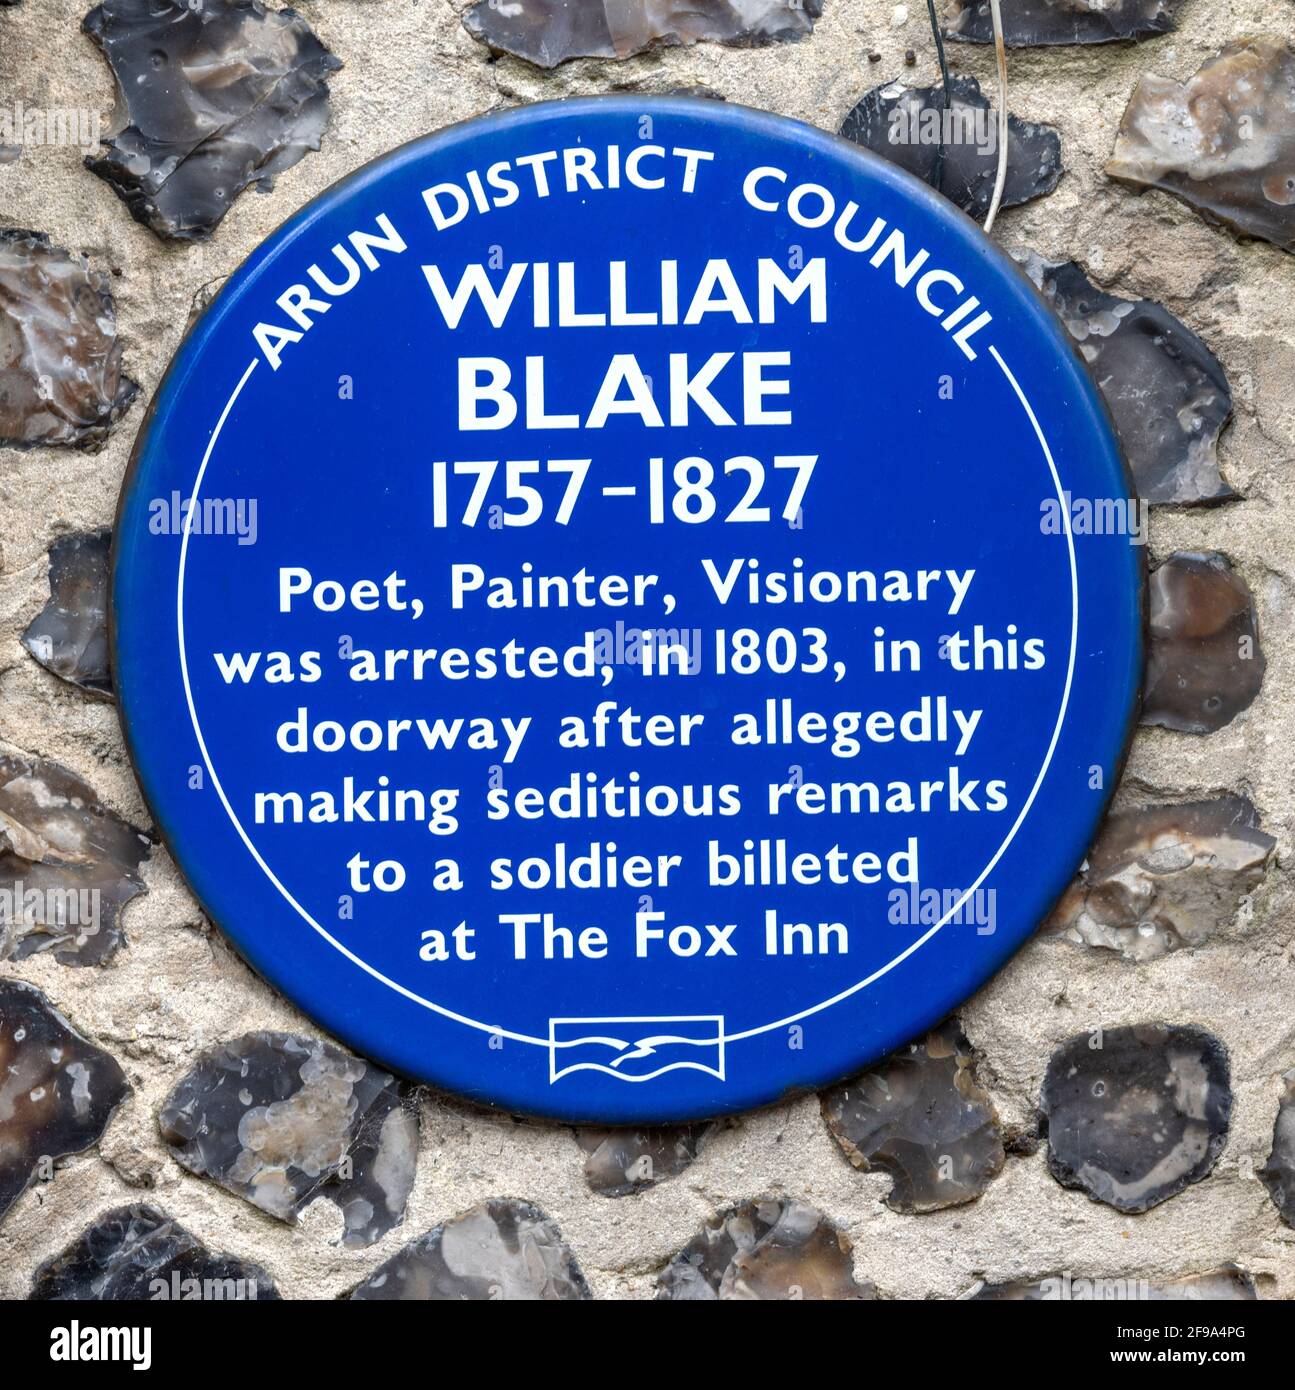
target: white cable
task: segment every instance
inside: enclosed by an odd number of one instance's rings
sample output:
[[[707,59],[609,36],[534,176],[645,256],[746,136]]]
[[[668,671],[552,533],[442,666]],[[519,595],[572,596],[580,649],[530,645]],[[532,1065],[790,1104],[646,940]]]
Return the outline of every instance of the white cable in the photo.
[[[996,180],[993,196],[983,227],[986,234],[991,232],[1000,207],[1006,179],[1008,151],[1008,90],[1006,50],[1003,32],[1000,0],[990,0],[993,29],[998,69],[998,159]]]

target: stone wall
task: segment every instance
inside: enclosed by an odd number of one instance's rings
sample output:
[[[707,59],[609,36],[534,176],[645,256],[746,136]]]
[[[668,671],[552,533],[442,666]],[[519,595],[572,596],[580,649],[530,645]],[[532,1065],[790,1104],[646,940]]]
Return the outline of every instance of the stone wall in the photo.
[[[959,1015],[975,1064],[950,1031],[908,1060],[940,1108],[960,1088],[945,1127],[922,1135],[935,1159],[948,1148],[965,1179],[954,1206],[861,1133],[859,1089],[829,1099],[830,1128],[814,1096],[657,1144],[651,1185],[635,1155],[588,1154],[571,1129],[486,1113],[444,1095],[393,1096],[382,1078],[327,1051],[260,1053],[267,1124],[297,1157],[315,1142],[314,1173],[341,1202],[308,1201],[315,1179],[274,1184],[270,1148],[256,1161],[260,1207],[198,1168],[184,1129],[205,1106],[201,1080],[159,1113],[204,1052],[259,1030],[317,1038],[317,1030],[252,974],[199,912],[163,848],[151,848],[121,918],[126,944],[96,965],[0,942],[0,980],[35,985],[88,1042],[117,1060],[129,1092],[97,1061],[95,1096],[56,1132],[15,1137],[32,1077],[10,1027],[19,993],[0,994],[0,1141],[0,1263],[0,1297],[25,1298],[36,1266],[65,1250],[100,1213],[132,1203],[151,1203],[208,1247],[258,1264],[285,1297],[332,1298],[351,1290],[410,1240],[492,1198],[532,1202],[556,1225],[597,1298],[650,1298],[667,1263],[714,1217],[756,1197],[782,1200],[752,1217],[755,1233],[778,1214],[804,1262],[781,1284],[750,1269],[724,1286],[774,1296],[790,1287],[927,1299],[1059,1274],[1144,1280],[1155,1287],[1236,1264],[1264,1297],[1295,1297],[1289,1166],[1263,1176],[1295,1051],[1295,917],[1288,872],[1295,822],[1295,259],[1273,243],[1238,240],[1163,193],[1140,194],[1104,174],[1129,97],[1144,71],[1184,80],[1236,36],[1295,32],[1290,0],[1183,0],[1175,32],[1120,45],[1019,48],[1011,54],[1012,113],[1058,129],[1065,172],[1052,193],[1004,213],[994,233],[1005,246],[1084,265],[1091,279],[1122,299],[1156,301],[1202,339],[1224,368],[1235,403],[1218,455],[1234,497],[1213,506],[1156,506],[1148,535],[1153,567],[1177,552],[1222,552],[1253,601],[1265,670],[1257,698],[1207,735],[1149,726],[1137,733],[1116,808],[1244,798],[1254,806],[1126,823],[1089,880],[1120,879],[1114,908],[1070,903],[1069,929],[1040,934]],[[300,14],[342,67],[329,75],[331,117],[321,147],[279,175],[271,192],[244,192],[206,242],[165,241],[137,221],[74,146],[32,142],[0,161],[0,227],[37,230],[107,274],[126,374],[143,388],[95,452],[71,446],[0,447],[0,734],[15,758],[48,760],[82,779],[112,814],[148,828],[112,706],[45,669],[21,639],[49,599],[47,552],[60,538],[109,526],[135,433],[196,301],[288,215],[359,165],[424,132],[521,102],[606,91],[657,93],[693,87],[835,130],[866,91],[892,79],[928,85],[937,74],[924,5],[828,0],[802,40],[742,48],[707,41],[616,60],[579,59],[550,70],[491,52],[462,24],[463,0],[301,0]],[[1227,1050],[1232,1111],[1195,1120],[1194,1181],[1142,1212],[1061,1184],[1038,1127],[1048,1062],[1068,1039],[1154,1022],[1206,1030]],[[111,75],[71,0],[28,0],[0,11],[0,107],[110,109]],[[1210,1066],[1209,1044],[1191,1032],[1174,1062],[1154,1034],[1111,1084],[1156,1089],[1180,1066]],[[539,1218],[495,1207],[475,1221],[517,1220],[554,1262],[549,1293],[580,1291]],[[1208,661],[1190,637],[1176,659],[1219,688],[1223,708],[1255,669]],[[6,882],[59,866],[0,819]],[[403,1221],[362,1244],[383,1223],[342,1210],[367,1177],[403,1211]],[[993,93],[993,50],[956,43],[950,60]],[[1295,121],[1288,101],[1273,117],[1288,174],[1295,177]],[[832,1228],[814,1229],[799,1203],[817,1209],[852,1246],[854,1286]],[[368,1156],[354,1148],[358,1112],[384,1121]],[[39,763],[25,775],[71,798],[76,786]],[[311,1086],[312,1118],[292,1132],[292,1096]],[[0,786],[5,817],[42,814]],[[1183,627],[1173,585],[1164,584],[1162,618]],[[591,1189],[585,1159],[603,1186],[640,1189],[618,1197]],[[331,1181],[350,1147],[354,1188]]]

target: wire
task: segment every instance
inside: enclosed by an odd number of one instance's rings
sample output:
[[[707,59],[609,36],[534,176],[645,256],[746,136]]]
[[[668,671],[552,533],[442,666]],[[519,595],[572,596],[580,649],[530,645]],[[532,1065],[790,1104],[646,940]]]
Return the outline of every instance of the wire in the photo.
[[[994,39],[997,59],[999,92],[998,97],[998,163],[994,192],[983,227],[986,234],[991,232],[1000,208],[1006,179],[1008,151],[1008,86],[1006,50],[1003,32],[1000,0],[990,0]]]
[[[942,182],[945,147],[944,133],[945,129],[945,113],[949,110],[950,98],[950,82],[943,37],[935,7],[935,0],[927,0],[928,13],[935,44],[941,76],[940,134],[933,174],[929,183],[938,190]]]

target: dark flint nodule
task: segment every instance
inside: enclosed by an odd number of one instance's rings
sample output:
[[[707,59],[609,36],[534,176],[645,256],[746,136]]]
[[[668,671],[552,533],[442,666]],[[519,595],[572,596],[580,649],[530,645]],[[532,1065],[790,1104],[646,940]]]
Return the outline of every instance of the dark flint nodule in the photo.
[[[988,1096],[975,1079],[974,1054],[956,1019],[948,1020],[921,1041],[895,1053],[865,1073],[825,1092],[820,1100],[828,1128],[853,1165],[867,1172],[875,1168],[890,1174],[895,1181],[885,1200],[892,1210],[908,1213],[928,1212],[969,1202],[979,1196],[1002,1168],[1005,1155],[996,1113]]]
[[[134,1204],[106,1211],[66,1250],[37,1268],[29,1298],[40,1301],[232,1301],[277,1300],[280,1296],[266,1271],[257,1265],[228,1254],[214,1252],[159,1209],[145,1204]]]
[[[584,1166],[585,1178],[591,1190],[606,1197],[624,1197],[645,1189],[662,1180],[676,1176],[690,1165],[720,1126],[711,1122],[670,1127],[639,1129],[579,1129],[576,1133],[577,1142],[588,1156]]]
[[[80,1036],[40,991],[19,981],[0,979],[0,1220],[40,1169],[42,1162],[82,1152],[98,1141],[118,1104],[131,1092],[125,1075],[115,1059]]]
[[[1295,1068],[1283,1076],[1284,1090],[1274,1127],[1272,1149],[1269,1159],[1259,1175],[1286,1225],[1295,1226]]]
[[[103,153],[86,157],[86,166],[109,182],[134,217],[162,238],[206,240],[241,192],[252,183],[269,192],[275,177],[318,148],[330,117],[327,75],[342,66],[294,10],[267,11],[257,0],[206,0],[193,6],[185,0],[105,0],[88,14],[82,26],[100,48],[112,69],[118,93],[117,132],[105,141]]]
[[[1213,800],[1142,808],[1113,815],[1106,820],[1082,870],[1041,930],[1077,943],[1112,950],[1131,963],[1154,959],[1180,948],[1198,946],[1233,923],[1244,898],[1259,886],[1277,841],[1259,828],[1259,817],[1254,805],[1244,798],[1228,796]]]
[[[547,69],[570,59],[588,57],[624,59],[656,47],[686,45],[705,40],[741,47],[797,39],[810,34],[823,9],[823,0],[578,0],[525,0],[524,4],[504,5],[495,0],[479,0],[464,13],[463,22],[468,32],[495,52],[510,54]]]
[[[53,673],[93,695],[112,698],[107,636],[108,570],[111,530],[63,536],[51,546],[49,554],[50,600],[23,633],[22,642],[34,658]]]
[[[405,1204],[414,1179],[418,1140],[417,1097],[410,1087],[379,1068],[320,1040],[265,1032],[246,1035],[205,1052],[164,1104],[159,1119],[163,1138],[184,1168],[210,1178],[275,1217],[290,1223],[317,1196],[331,1200],[344,1215],[344,1244],[368,1246],[403,1220]]]
[[[1226,1141],[1232,1102],[1227,1054],[1218,1039],[1200,1027],[1155,1023],[1077,1035],[1061,1046],[1049,1061],[1041,1096],[1042,1125],[1048,1141],[1048,1160],[1053,1176],[1066,1187],[1082,1189],[1089,1197],[1129,1213],[1143,1212],[1174,1196],[1210,1173]]]
[[[1255,1301],[1257,1294],[1253,1278],[1248,1272],[1232,1264],[1155,1285],[1135,1277],[1094,1277],[1067,1275],[1051,1276],[1042,1280],[986,1285],[971,1296],[971,1301],[1061,1301],[1074,1302],[1121,1301]]]
[[[1113,154],[1105,169],[1110,176],[1140,191],[1158,189],[1180,199],[1208,221],[1244,236],[1266,240],[1295,253],[1295,47],[1274,38],[1246,38],[1229,44],[1183,84],[1148,73],[1141,78],[1122,119]]]
[[[139,870],[152,845],[146,836],[100,803],[93,789],[68,769],[47,761],[0,754],[0,900],[7,904],[0,916],[0,959],[22,959],[40,951],[50,951],[62,965],[97,966],[111,958],[125,941],[119,917],[127,902],[147,891]]]
[[[527,1202],[495,1198],[439,1226],[395,1254],[352,1292],[351,1299],[366,1301],[585,1301],[592,1297],[583,1274],[555,1224],[542,1211]]]
[[[840,1301],[860,1301],[876,1299],[874,1285],[854,1281],[850,1242],[816,1208],[794,1200],[769,1197],[746,1202],[714,1219],[672,1259],[658,1280],[658,1301],[772,1301],[793,1299]]]
[[[1005,41],[1011,47],[1093,44],[1142,39],[1172,31],[1183,0],[1002,0],[1001,10]],[[985,0],[952,0],[952,16],[945,33],[953,39],[977,43],[992,43],[994,39],[990,4]]]
[[[938,161],[940,169],[938,191],[963,210],[983,217],[991,204],[997,171],[997,116],[974,77],[952,77],[948,115],[942,114],[941,87],[908,88],[897,81],[874,88],[848,113],[838,133],[933,185]],[[1054,128],[1008,116],[1008,163],[1002,206],[1012,207],[1054,191],[1062,172],[1060,136]],[[946,137],[941,155],[940,133]]]
[[[1232,413],[1232,396],[1222,366],[1200,339],[1160,304],[1147,300],[1124,300],[1095,287],[1076,262],[1049,262],[1029,251],[1013,254],[1064,324],[1110,409],[1140,499],[1149,503],[1185,504],[1220,501],[1236,496],[1219,472],[1217,445],[1221,431]]]
[[[85,258],[52,246],[47,236],[31,231],[0,230],[0,446],[28,448],[44,445],[100,445],[138,393],[138,386],[123,374],[114,305],[107,275],[91,270]]]
[[[1256,613],[1250,590],[1222,554],[1177,552],[1151,573],[1149,587],[1149,639],[1141,722],[1186,733],[1207,734],[1222,728],[1253,703],[1263,683],[1267,663],[1259,642]]]

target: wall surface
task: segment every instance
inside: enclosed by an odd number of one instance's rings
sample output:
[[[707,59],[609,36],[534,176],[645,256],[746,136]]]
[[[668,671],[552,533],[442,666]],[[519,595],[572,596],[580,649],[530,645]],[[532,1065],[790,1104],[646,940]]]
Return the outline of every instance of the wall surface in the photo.
[[[1278,847],[1259,889],[1205,944],[1138,964],[1060,939],[1035,938],[960,1014],[985,1086],[1007,1130],[1032,1130],[1046,1064],[1063,1039],[1094,1028],[1155,1021],[1205,1026],[1228,1048],[1235,1106],[1225,1149],[1209,1177],[1142,1215],[1126,1215],[1054,1180],[1043,1147],[1022,1144],[975,1202],[923,1215],[896,1213],[882,1202],[892,1179],[852,1167],[827,1131],[816,1097],[745,1116],[718,1132],[683,1172],[624,1199],[591,1193],[573,1131],[482,1112],[443,1095],[423,1095],[417,1171],[404,1222],[367,1249],[343,1246],[337,1208],[318,1202],[290,1226],[178,1164],[158,1134],[157,1110],[203,1048],[256,1029],[318,1032],[253,974],[201,915],[163,848],[144,867],[148,892],[125,909],[126,948],[103,967],[71,968],[46,953],[0,963],[0,976],[37,985],[84,1035],[119,1059],[133,1089],[98,1143],[26,1189],[0,1223],[0,1297],[24,1298],[36,1265],[63,1250],[101,1210],[138,1200],[157,1204],[208,1245],[261,1263],[286,1297],[331,1298],[347,1291],[411,1238],[492,1196],[532,1201],[556,1222],[598,1298],[649,1298],[662,1267],[718,1211],[768,1193],[818,1207],[852,1242],[855,1273],[886,1297],[954,1298],[977,1285],[1069,1273],[1169,1280],[1235,1263],[1253,1274],[1262,1297],[1295,1297],[1295,1237],[1254,1172],[1268,1160],[1285,1072],[1295,1066],[1295,910],[1289,878],[1295,812],[1295,260],[1272,244],[1239,241],[1159,192],[1140,196],[1103,174],[1129,94],[1145,70],[1183,79],[1240,33],[1291,34],[1295,19],[1289,0],[1186,0],[1177,32],[1133,45],[1013,51],[1011,111],[1060,129],[1066,170],[1055,193],[1002,215],[996,233],[1004,245],[1083,262],[1092,278],[1122,297],[1158,300],[1203,338],[1227,370],[1236,414],[1221,443],[1222,470],[1240,497],[1216,508],[1156,508],[1150,528],[1151,563],[1182,549],[1224,551],[1254,593],[1267,670],[1260,697],[1227,726],[1203,738],[1154,728],[1138,732],[1117,805],[1180,801],[1234,793],[1250,797]],[[654,93],[694,86],[834,130],[865,90],[893,77],[930,83],[937,72],[924,6],[829,0],[809,39],[752,50],[702,43],[618,61],[580,60],[548,72],[490,52],[463,29],[460,0],[301,0],[300,13],[344,66],[330,77],[332,119],[320,149],[280,176],[270,194],[244,193],[206,244],[165,244],[135,221],[75,148],[36,147],[0,167],[0,225],[36,229],[110,273],[127,373],[151,394],[182,336],[195,294],[232,270],[281,220],[360,164],[425,131],[522,102],[606,91]],[[60,535],[109,525],[144,402],[141,398],[95,454],[68,448],[0,449],[0,735],[9,745],[71,768],[126,820],[148,826],[111,702],[93,701],[34,662],[19,637],[48,598],[47,550]],[[0,105],[111,108],[112,79],[72,0],[28,0],[0,13]],[[993,50],[957,45],[951,59],[992,90]]]

